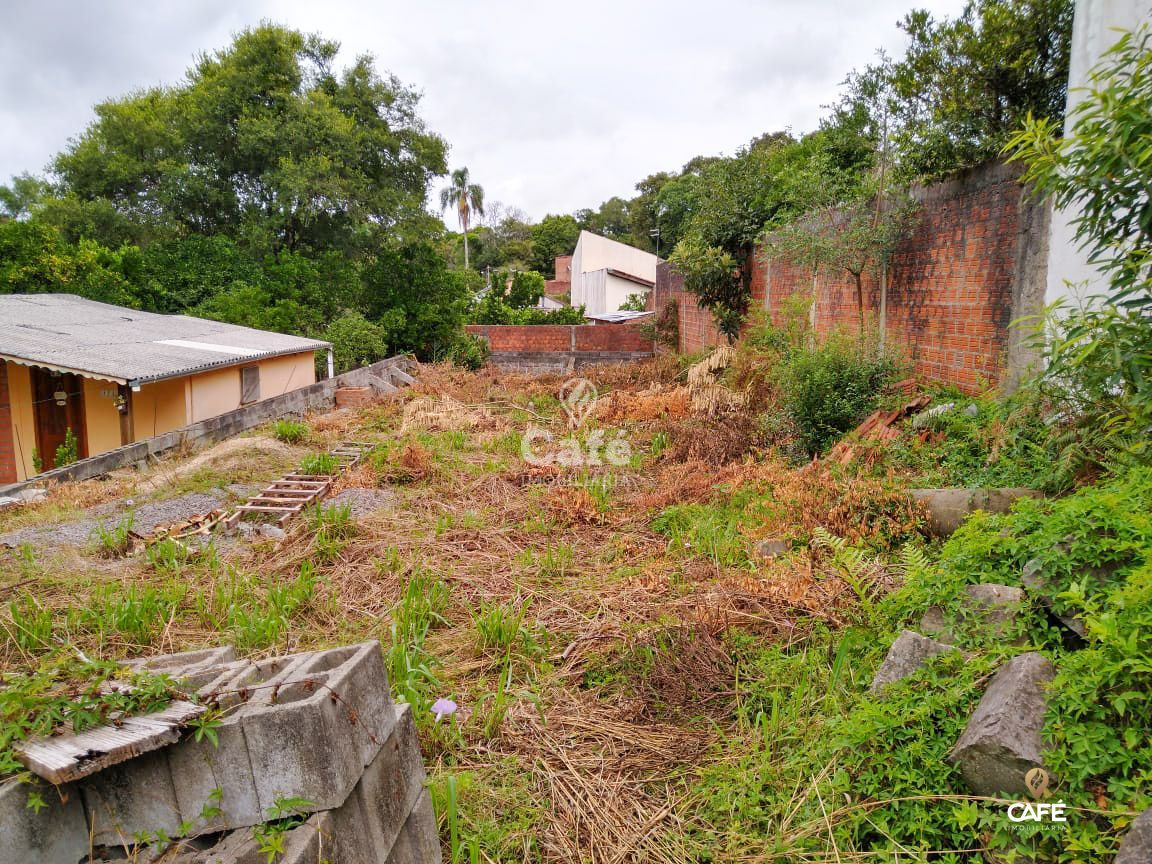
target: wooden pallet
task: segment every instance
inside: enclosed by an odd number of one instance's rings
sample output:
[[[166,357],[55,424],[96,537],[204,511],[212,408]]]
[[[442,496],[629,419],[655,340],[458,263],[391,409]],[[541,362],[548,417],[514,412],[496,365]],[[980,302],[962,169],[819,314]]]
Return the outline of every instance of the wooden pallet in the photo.
[[[327,496],[338,476],[358,464],[372,444],[360,442],[344,442],[328,451],[337,459],[338,467],[335,475],[314,475],[290,472],[268,486],[236,508],[222,521],[227,530],[232,530],[238,522],[251,513],[275,518],[278,525],[282,526],[289,520],[320,501]]]

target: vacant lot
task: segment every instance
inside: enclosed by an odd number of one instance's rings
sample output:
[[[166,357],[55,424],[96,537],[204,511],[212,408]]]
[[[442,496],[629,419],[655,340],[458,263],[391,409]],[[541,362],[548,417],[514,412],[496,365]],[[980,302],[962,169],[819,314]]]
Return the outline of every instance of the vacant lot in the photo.
[[[65,645],[101,657],[123,657],[230,642],[248,654],[269,654],[375,638],[385,653],[394,695],[416,708],[446,852],[450,861],[770,861],[872,860],[875,844],[917,847],[907,825],[893,838],[883,788],[868,790],[870,804],[841,791],[893,767],[883,738],[904,727],[907,760],[934,738],[939,720],[910,713],[919,694],[847,724],[892,636],[895,620],[879,608],[907,570],[926,565],[919,517],[906,501],[897,473],[822,462],[789,464],[756,447],[763,434],[721,383],[663,362],[597,370],[581,383],[424,367],[414,391],[380,406],[310,418],[302,441],[273,441],[271,429],[147,472],[62,487],[38,505],[0,515],[0,532],[18,544],[0,554],[3,571],[2,661],[6,670],[28,669]],[[283,539],[252,532],[185,543],[136,543],[127,531],[148,535],[158,514],[187,519],[190,506],[220,506],[341,440],[372,444],[369,457],[341,478],[327,505],[288,524]],[[949,696],[923,703],[961,724],[991,666],[978,660],[917,685]],[[949,787],[948,768],[931,765],[907,782]],[[457,702],[457,712],[437,718],[431,707],[441,697]],[[946,822],[957,802],[939,795]],[[858,762],[875,756],[883,771]]]

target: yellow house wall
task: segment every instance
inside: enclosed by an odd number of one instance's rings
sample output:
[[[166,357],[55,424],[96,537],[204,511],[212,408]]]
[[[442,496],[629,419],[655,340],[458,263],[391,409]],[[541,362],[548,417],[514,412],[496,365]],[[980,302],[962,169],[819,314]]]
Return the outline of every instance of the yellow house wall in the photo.
[[[304,353],[271,358],[260,362],[260,399],[268,399],[313,384],[316,380],[316,371],[313,351]]]
[[[189,422],[196,422],[234,410],[240,406],[240,376],[239,367],[230,367],[196,375],[190,378],[191,391],[190,400]]]
[[[28,367],[14,363],[7,363],[9,394],[12,416],[17,476],[20,481],[36,473],[33,466],[33,452],[36,446],[36,436],[30,374]]]
[[[131,398],[133,435],[135,440],[141,440],[173,430],[187,424],[186,398],[187,378],[178,378],[142,385],[141,390],[132,393]]]
[[[137,441],[240,408],[240,366],[233,366],[196,375],[145,384],[131,396],[133,437]],[[23,365],[7,363],[8,379],[18,480],[23,480],[35,474],[32,456],[37,443],[29,368]],[[120,416],[115,405],[116,384],[102,380],[83,378],[86,434],[88,455],[95,455],[121,446]],[[267,399],[315,383],[314,353],[309,351],[260,361],[260,399]]]
[[[86,440],[88,455],[95,455],[122,446],[120,415],[115,403],[117,392],[117,385],[112,382],[83,378]]]
[[[196,422],[241,408],[241,366],[233,366],[196,375],[190,377],[190,413],[189,422]],[[257,361],[260,371],[259,399],[264,400],[315,383],[314,353],[310,351]]]

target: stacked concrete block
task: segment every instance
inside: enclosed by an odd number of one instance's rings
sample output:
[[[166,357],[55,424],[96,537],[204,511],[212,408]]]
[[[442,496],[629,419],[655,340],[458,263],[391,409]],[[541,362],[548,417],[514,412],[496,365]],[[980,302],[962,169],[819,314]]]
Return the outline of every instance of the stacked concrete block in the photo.
[[[341,807],[313,814],[302,824],[284,833],[282,856],[277,858],[277,864],[311,864],[320,860],[335,864],[424,864],[441,861],[440,845],[430,797],[424,786],[425,777],[409,705],[392,706],[394,720],[392,734]],[[250,827],[215,836],[209,848],[187,849],[161,860],[192,864],[264,864],[259,843]]]
[[[178,745],[122,764],[93,777],[81,787],[97,845],[118,845],[142,831],[175,833],[182,823],[190,822],[207,831],[262,823],[277,800],[297,797],[313,802],[310,811],[330,810],[342,804],[390,735],[394,718],[378,642],[261,661],[226,661],[214,666],[198,663],[185,671],[172,671],[173,677],[200,683],[199,696],[217,701],[227,712],[216,732],[217,741],[186,739]],[[201,827],[200,814],[216,790],[221,790],[220,816]]]
[[[43,786],[40,794],[48,806],[39,813],[27,807],[30,785],[13,782],[0,786],[0,864],[70,864],[90,860],[150,860],[140,847],[160,837],[174,842],[157,860],[202,864],[261,864],[267,860],[257,837],[260,825],[287,809],[304,820],[282,836],[285,854],[276,861],[368,864],[440,862],[440,849],[410,706],[392,704],[379,643],[370,643],[257,661],[237,659],[231,648],[189,652],[131,663],[135,669],[163,672],[225,710],[215,732],[220,746],[186,733],[180,741],[107,768],[68,787]]]

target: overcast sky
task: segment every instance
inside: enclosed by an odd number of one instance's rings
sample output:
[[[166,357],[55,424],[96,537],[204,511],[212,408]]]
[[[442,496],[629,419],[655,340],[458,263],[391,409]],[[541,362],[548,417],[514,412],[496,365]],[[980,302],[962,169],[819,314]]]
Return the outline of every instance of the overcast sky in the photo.
[[[226,46],[233,32],[267,19],[340,41],[345,62],[363,51],[423,94],[421,115],[450,145],[450,166],[467,165],[489,199],[522,208],[532,217],[596,206],[611,195],[632,196],[635,182],[656,170],[675,170],[696,154],[730,153],[756,135],[790,126],[797,133],[812,129],[848,71],[871,61],[880,47],[899,55],[904,41],[895,24],[915,4],[945,16],[959,13],[964,0],[684,0],[557,3],[546,0],[423,0],[360,2],[337,0],[199,0],[192,2],[121,0],[0,0],[0,182],[22,171],[36,172],[93,118],[93,104],[146,86],[178,81],[197,53]]]

